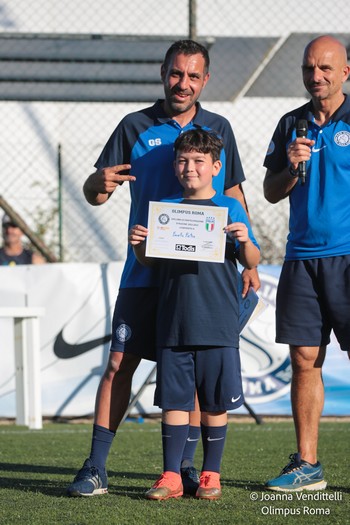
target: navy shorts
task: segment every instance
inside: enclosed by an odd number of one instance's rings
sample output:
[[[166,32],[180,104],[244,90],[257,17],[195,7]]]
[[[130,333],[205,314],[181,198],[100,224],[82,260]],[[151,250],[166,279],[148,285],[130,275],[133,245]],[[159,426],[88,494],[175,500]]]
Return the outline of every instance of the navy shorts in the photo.
[[[350,350],[350,255],[319,259],[292,261],[286,261],[283,265],[277,292],[276,305],[276,342],[297,346],[326,346],[330,341],[330,331],[333,330],[342,350],[346,351]]]
[[[235,409],[242,405],[244,401],[242,386],[241,371],[239,349],[227,347],[212,348],[204,347],[191,347],[159,348],[157,352],[158,361],[157,370],[157,383],[154,404],[165,410],[194,411],[195,391],[197,390],[201,411],[208,412],[218,412]]]
[[[148,360],[156,361],[156,320],[157,304],[159,293],[158,288],[128,288],[119,290],[114,312],[112,326],[112,332],[111,351],[131,353]]]

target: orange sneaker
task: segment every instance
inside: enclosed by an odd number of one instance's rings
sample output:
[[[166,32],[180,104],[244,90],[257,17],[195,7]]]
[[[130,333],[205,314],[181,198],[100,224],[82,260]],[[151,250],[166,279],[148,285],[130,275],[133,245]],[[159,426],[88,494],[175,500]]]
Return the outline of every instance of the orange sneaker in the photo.
[[[177,498],[183,496],[183,486],[182,482],[181,475],[170,471],[165,471],[152,487],[151,489],[146,492],[145,497],[151,500],[163,500],[171,498]]]
[[[203,471],[200,476],[200,483],[196,493],[196,498],[202,499],[215,500],[220,498],[222,494],[221,489],[220,478],[220,474],[216,472],[208,471]]]

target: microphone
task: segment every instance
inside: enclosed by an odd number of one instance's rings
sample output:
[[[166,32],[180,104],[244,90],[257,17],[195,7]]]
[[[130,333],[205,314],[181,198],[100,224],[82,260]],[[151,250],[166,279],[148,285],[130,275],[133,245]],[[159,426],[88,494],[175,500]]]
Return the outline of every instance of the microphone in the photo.
[[[307,120],[301,119],[296,121],[296,136],[299,137],[305,138],[307,137],[308,125]],[[299,177],[301,181],[301,184],[305,184],[306,176],[306,162],[304,161],[300,161],[298,167],[298,171]]]

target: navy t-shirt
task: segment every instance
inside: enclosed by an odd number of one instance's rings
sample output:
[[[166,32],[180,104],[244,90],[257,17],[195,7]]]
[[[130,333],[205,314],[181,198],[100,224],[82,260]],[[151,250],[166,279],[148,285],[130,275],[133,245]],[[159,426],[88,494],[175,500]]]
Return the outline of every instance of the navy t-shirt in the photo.
[[[7,255],[2,247],[1,249],[0,247],[0,265],[15,266],[15,265],[30,264],[32,263],[32,257],[33,253],[31,250],[27,249],[23,249],[22,253],[18,255],[14,256]]]
[[[157,345],[161,347],[194,346],[239,346],[239,314],[238,291],[238,271],[235,263],[239,253],[239,243],[233,241],[227,234],[226,243],[226,250],[224,263],[201,262],[170,259],[159,259],[155,268],[159,276],[159,283],[160,289],[157,324]],[[246,212],[237,200],[223,195],[216,194],[213,198],[206,200],[165,199],[166,202],[173,202],[191,205],[219,206],[228,208],[228,224],[235,222],[242,222],[247,225],[250,239],[258,246],[253,234]]]

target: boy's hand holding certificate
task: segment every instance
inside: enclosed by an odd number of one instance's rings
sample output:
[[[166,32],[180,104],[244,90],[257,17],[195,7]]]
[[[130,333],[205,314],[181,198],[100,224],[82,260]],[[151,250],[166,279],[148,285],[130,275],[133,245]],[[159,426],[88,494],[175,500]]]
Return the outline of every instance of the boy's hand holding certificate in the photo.
[[[180,204],[161,202],[149,202],[148,233],[146,249],[146,256],[160,258],[181,259],[214,262],[224,262],[226,239],[226,234],[223,229],[227,226],[228,209],[223,207]]]

